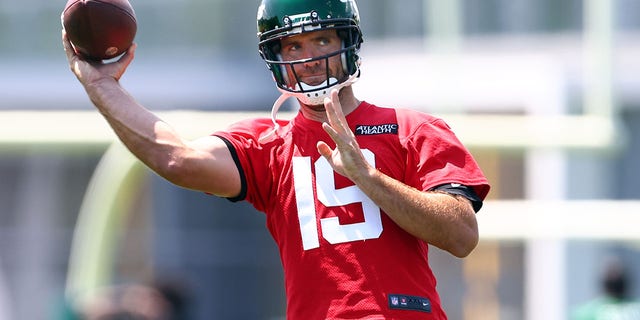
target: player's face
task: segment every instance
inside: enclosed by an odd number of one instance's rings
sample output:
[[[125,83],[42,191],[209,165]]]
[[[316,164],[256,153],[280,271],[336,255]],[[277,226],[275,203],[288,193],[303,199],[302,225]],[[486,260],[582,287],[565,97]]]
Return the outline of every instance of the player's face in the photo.
[[[318,57],[330,54],[340,50],[342,46],[341,41],[335,30],[320,30],[312,32],[299,34],[281,39],[281,55],[283,61],[293,61]],[[340,55],[338,54],[325,59],[321,59],[292,65],[287,65],[287,73],[291,83],[288,84],[293,87],[295,84],[296,75],[299,81],[311,86],[319,85],[327,80],[327,61],[329,64],[329,76],[338,79],[342,79],[345,75],[343,71]]]

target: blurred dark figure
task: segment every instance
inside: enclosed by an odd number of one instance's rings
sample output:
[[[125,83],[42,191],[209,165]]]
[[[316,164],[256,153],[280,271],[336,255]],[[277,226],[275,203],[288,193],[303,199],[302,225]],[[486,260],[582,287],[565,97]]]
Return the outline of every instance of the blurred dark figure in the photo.
[[[71,316],[66,319],[87,320],[186,320],[191,319],[189,312],[190,300],[188,292],[182,284],[168,281],[156,281],[149,283],[117,285],[104,288],[98,290],[88,298],[73,303]]]
[[[626,300],[628,297],[628,290],[629,284],[631,280],[629,275],[627,271],[622,264],[617,261],[610,264],[608,268],[605,271],[602,281],[602,286],[606,295],[618,300]]]
[[[577,308],[572,315],[572,320],[636,320],[640,319],[640,303],[629,296],[629,291],[632,280],[628,271],[625,267],[622,261],[616,259],[607,264],[600,282],[603,294],[599,297]]]

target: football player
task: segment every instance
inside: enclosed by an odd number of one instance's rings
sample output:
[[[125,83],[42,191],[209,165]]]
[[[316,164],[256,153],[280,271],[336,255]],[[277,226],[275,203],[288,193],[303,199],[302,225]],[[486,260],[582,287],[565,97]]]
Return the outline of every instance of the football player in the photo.
[[[141,105],[121,87],[118,81],[133,58],[135,45],[118,61],[103,65],[85,61],[76,55],[64,36],[64,43],[71,68],[85,88],[92,101],[130,151],[161,176],[178,185],[238,201],[247,201],[266,214],[268,228],[279,248],[284,271],[288,319],[446,319],[436,288],[436,279],[429,266],[428,251],[432,245],[459,257],[466,257],[479,242],[476,214],[489,190],[489,184],[475,160],[442,119],[408,109],[383,107],[358,99],[351,86],[360,77],[362,35],[358,10],[354,0],[263,0],[259,7],[257,21],[260,53],[268,66],[282,95],[272,106],[272,118],[246,119],[212,135],[189,141],[178,135],[171,127]],[[278,120],[275,116],[280,105],[288,98],[296,98],[300,105],[298,114],[292,120]]]

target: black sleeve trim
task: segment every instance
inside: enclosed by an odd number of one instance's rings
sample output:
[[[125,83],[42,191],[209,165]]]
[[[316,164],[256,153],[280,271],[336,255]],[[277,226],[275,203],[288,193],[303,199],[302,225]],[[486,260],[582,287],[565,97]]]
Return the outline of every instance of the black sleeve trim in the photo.
[[[448,183],[441,185],[437,186],[431,189],[433,191],[439,191],[462,196],[470,200],[474,210],[476,213],[483,207],[483,202],[477,194],[472,188],[465,185],[454,183]]]
[[[224,137],[218,135],[214,135],[221,139],[226,145],[229,150],[238,170],[240,176],[241,182],[241,190],[239,195],[231,198],[226,198],[232,202],[237,202],[245,200],[247,192],[247,183],[245,174],[240,162],[236,149],[230,141]]]

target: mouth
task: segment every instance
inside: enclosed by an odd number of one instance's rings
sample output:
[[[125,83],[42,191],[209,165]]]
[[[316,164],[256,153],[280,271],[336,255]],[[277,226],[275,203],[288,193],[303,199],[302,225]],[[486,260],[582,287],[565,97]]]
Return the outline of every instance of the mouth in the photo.
[[[320,75],[309,75],[300,77],[300,82],[301,82],[310,86],[316,86],[321,84],[327,81],[327,76],[324,74]]]

